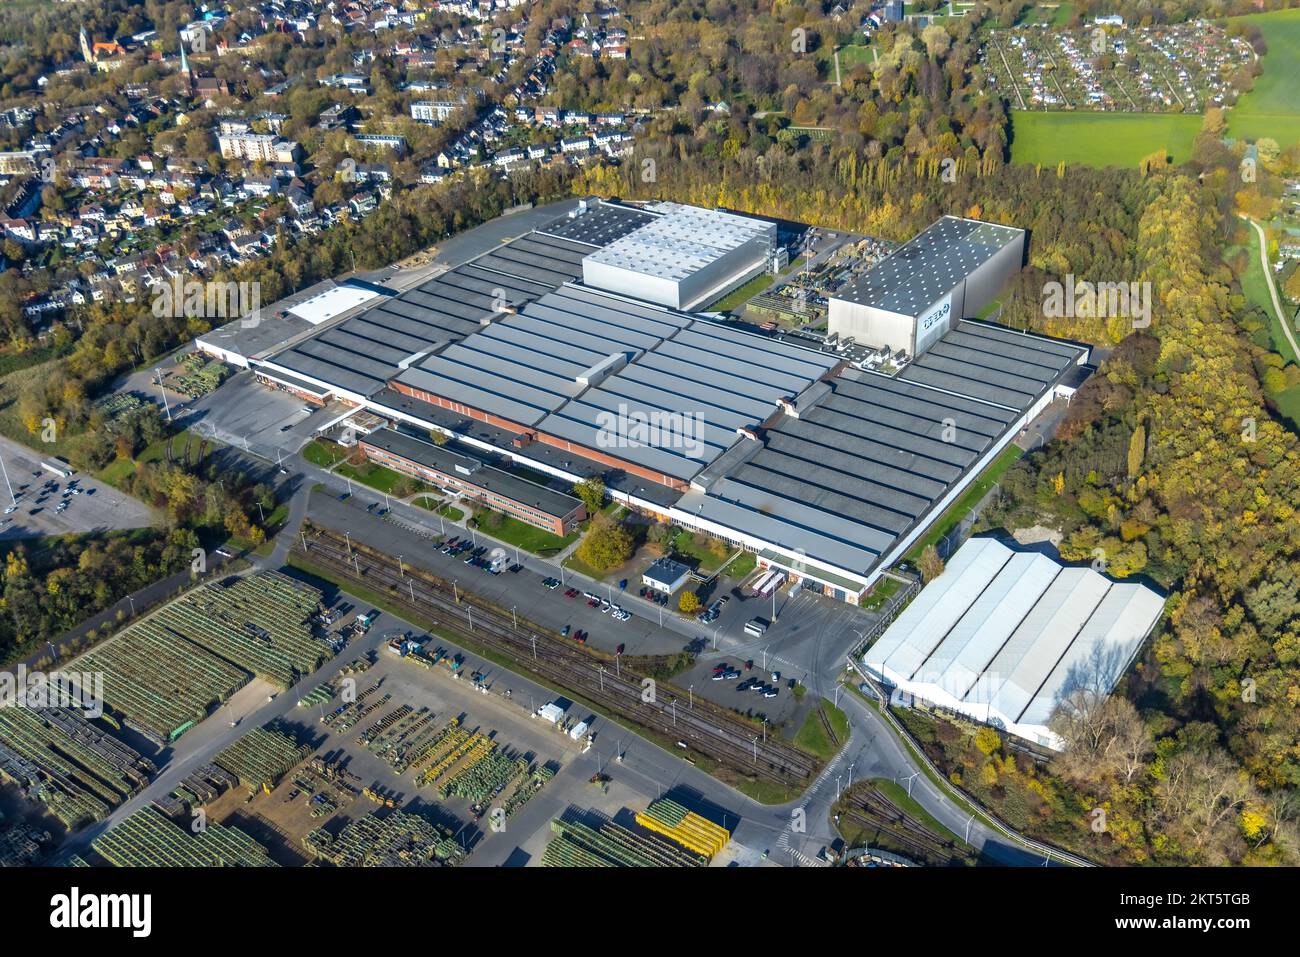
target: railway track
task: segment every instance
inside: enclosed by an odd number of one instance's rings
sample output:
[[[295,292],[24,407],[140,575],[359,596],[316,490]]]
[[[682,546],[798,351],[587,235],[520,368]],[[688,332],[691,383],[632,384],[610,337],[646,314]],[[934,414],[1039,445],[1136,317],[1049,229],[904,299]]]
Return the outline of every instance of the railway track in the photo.
[[[658,684],[600,652],[567,642],[551,630],[520,617],[517,627],[509,614],[466,591],[456,592],[451,583],[406,561],[401,569],[392,557],[360,544],[348,544],[344,536],[308,522],[293,552],[341,577],[387,595],[392,602],[469,641],[497,652],[565,691],[569,691],[651,731],[676,740],[744,776],[760,778],[799,790],[811,783],[821,765],[815,757],[780,741],[763,739],[752,727],[715,704],[698,698],[689,709],[679,703],[684,694],[672,685]]]
[[[844,810],[846,817],[865,829],[887,837],[891,843],[907,854],[922,860],[950,862],[961,858],[961,851],[955,845],[909,817],[891,801],[873,788],[858,799],[858,803]]]

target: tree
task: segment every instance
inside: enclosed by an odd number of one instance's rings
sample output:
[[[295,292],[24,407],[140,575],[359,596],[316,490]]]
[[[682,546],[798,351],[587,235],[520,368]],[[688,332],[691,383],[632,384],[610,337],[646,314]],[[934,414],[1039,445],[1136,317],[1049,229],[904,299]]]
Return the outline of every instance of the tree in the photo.
[[[585,536],[576,551],[579,558],[594,569],[604,571],[617,567],[631,557],[634,547],[631,535],[623,526],[598,513],[592,522]]]
[[[682,592],[679,598],[678,608],[681,612],[688,615],[694,615],[701,609],[702,603],[699,597],[695,591],[688,589]]]
[[[944,572],[944,563],[935,545],[931,544],[925,547],[918,561],[918,567],[924,581],[928,583]]]
[[[1099,680],[1102,671],[1085,667],[1085,685],[1069,693],[1058,705],[1049,722],[1049,728],[1063,740],[1064,750],[1054,763],[1057,770],[1067,778],[1086,783],[1096,783],[1113,778],[1122,779],[1127,785],[1144,766],[1153,748],[1151,735],[1131,702],[1121,696],[1109,696]]]
[[[604,503],[606,489],[603,481],[599,477],[593,476],[574,484],[574,493],[584,504],[588,513],[593,516],[599,513]]]

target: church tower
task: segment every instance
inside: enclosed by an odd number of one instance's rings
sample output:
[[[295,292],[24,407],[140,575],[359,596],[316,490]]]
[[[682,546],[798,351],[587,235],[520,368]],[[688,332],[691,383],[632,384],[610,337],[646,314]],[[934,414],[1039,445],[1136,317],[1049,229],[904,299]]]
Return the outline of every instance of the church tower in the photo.
[[[188,60],[186,51],[185,42],[186,35],[184,31],[179,31],[180,60],[180,71],[184,78],[189,95],[193,96],[195,85],[193,72]]]

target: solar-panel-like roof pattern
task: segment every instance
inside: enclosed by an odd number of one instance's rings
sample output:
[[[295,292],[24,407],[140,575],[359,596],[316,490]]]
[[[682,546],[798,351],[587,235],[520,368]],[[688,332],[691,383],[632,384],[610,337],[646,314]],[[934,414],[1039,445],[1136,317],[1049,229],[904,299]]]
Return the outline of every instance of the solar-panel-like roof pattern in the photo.
[[[662,202],[650,208],[659,215],[590,255],[591,261],[659,278],[681,280],[700,270],[725,254],[755,239],[775,232],[774,225],[761,220],[725,212]]]
[[[901,314],[914,316],[959,284],[969,275],[1007,245],[1023,238],[1023,230],[995,224],[945,216],[920,233],[859,278],[835,293],[835,298],[863,304]]]
[[[538,231],[569,240],[599,247],[604,246],[639,228],[655,218],[653,214],[630,207],[598,200],[588,200],[585,209],[580,206],[566,215],[543,227]]]
[[[366,396],[376,393],[412,357],[475,332],[504,304],[517,307],[546,294],[557,285],[580,276],[582,257],[589,248],[560,238],[530,233],[355,315],[268,359],[271,364],[311,379],[327,382]]]

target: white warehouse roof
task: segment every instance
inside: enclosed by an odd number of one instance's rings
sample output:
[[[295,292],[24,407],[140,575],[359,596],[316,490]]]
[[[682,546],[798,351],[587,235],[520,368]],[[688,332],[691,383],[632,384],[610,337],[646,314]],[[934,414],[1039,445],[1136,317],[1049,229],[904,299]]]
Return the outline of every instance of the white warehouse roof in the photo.
[[[379,298],[383,294],[376,290],[365,286],[341,283],[289,308],[288,312],[314,325],[319,325],[372,300]]]
[[[943,574],[930,583],[864,656],[865,667],[884,682],[935,706],[957,712],[1049,747],[1059,748],[1060,742],[1046,726],[1058,703],[1079,687],[1109,694],[1162,614],[1165,597],[1142,584],[1112,581],[1088,567],[1067,567],[1040,553],[1015,551],[994,538],[977,538],[966,543],[952,558]]]
[[[646,208],[659,216],[587,256],[591,261],[659,278],[680,281],[699,271],[724,255],[756,239],[765,238],[774,241],[775,225],[769,222],[735,214],[661,201]]]

